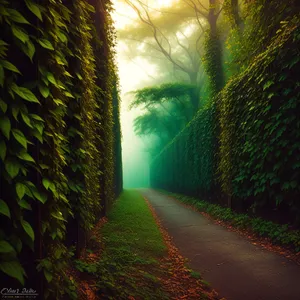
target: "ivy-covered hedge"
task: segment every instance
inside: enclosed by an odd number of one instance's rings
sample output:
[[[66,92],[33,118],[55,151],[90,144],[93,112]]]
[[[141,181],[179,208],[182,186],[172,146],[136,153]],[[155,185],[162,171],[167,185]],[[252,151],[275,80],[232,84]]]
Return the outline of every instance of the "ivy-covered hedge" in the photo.
[[[271,210],[278,207],[283,210],[288,211],[296,223],[300,218],[300,163],[300,121],[297,117],[300,113],[300,82],[297,73],[300,66],[299,50],[300,38],[299,19],[295,18],[284,22],[267,49],[255,58],[250,66],[242,73],[231,80],[209,105],[201,109],[193,120],[188,125],[153,161],[151,167],[151,178],[152,186],[186,194],[195,194],[199,196],[207,194],[213,196],[217,190],[223,190],[219,197],[225,196],[231,199],[241,207],[254,209],[259,206]]]
[[[109,14],[111,6],[109,1],[97,1],[97,3],[77,0],[69,2],[48,0],[42,1],[27,0],[23,1],[13,1],[0,0],[0,216],[0,283],[5,282],[8,287],[19,287],[19,284],[35,289],[44,297],[58,299],[67,294],[69,298],[76,296],[74,284],[67,275],[66,270],[71,253],[68,247],[73,243],[80,251],[89,230],[122,188],[120,172],[114,173],[121,166],[120,147],[120,130],[119,121],[119,105],[113,55],[114,37],[113,29]],[[75,237],[67,243],[69,236]],[[100,10],[96,5],[102,5]]]
[[[300,82],[297,73],[300,66],[299,50],[300,40],[300,30],[297,24],[297,19],[283,24],[280,35],[275,39],[265,52],[256,57],[253,63],[239,76],[230,81],[219,97],[219,117],[221,130],[220,139],[220,168],[223,188],[225,192],[239,199],[253,199],[251,202],[257,205],[273,208],[282,204],[296,210],[299,217],[300,211],[299,199],[300,191],[300,123],[297,117],[300,112]]]
[[[217,131],[214,120],[216,111],[214,103],[210,103],[200,109],[194,118],[163,150],[153,161],[151,167],[151,185],[156,188],[162,188],[176,192],[207,197],[212,195],[212,190],[217,191],[217,178],[214,172],[214,167],[216,163],[216,150],[217,142],[215,137]]]

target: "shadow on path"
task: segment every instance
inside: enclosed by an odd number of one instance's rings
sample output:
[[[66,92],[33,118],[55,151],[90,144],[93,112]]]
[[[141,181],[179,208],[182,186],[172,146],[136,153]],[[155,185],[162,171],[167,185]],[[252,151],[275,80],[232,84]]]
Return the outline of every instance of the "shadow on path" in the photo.
[[[180,204],[169,197],[153,190],[149,189],[141,189],[140,192],[150,202],[165,228],[173,238],[173,242],[180,251],[182,255],[189,259],[189,264],[192,269],[201,273],[204,280],[208,281],[211,285],[221,296],[229,300],[300,300],[300,267],[284,257],[264,249],[258,245],[254,245],[249,241],[236,233],[228,231],[227,229],[214,223],[200,214]]]

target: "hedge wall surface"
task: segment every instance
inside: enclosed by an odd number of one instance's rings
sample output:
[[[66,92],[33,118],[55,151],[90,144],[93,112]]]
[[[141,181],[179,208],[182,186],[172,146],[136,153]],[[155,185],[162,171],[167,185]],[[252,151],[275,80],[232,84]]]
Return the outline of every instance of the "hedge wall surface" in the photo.
[[[300,124],[298,116],[300,112],[300,82],[298,73],[300,65],[299,50],[300,43],[299,28],[296,21],[283,24],[282,33],[273,41],[266,51],[258,56],[247,70],[229,83],[219,96],[220,148],[220,168],[223,190],[227,193],[241,199],[252,198],[254,203],[261,206],[266,205],[271,208],[284,204],[300,212],[299,200],[300,186],[300,133],[299,128]]]
[[[217,190],[216,174],[214,174],[214,166],[216,162],[216,150],[217,142],[215,138],[217,129],[214,122],[215,115],[216,111],[214,103],[210,103],[198,111],[197,115],[194,118],[186,127],[163,150],[153,161],[150,170],[151,185],[156,188],[161,188],[176,192],[201,196],[209,196],[215,188]]]
[[[298,72],[300,67],[299,49],[300,33],[298,17],[286,22],[282,22],[282,26],[267,49],[255,58],[252,63],[244,72],[232,79],[210,104],[201,109],[193,120],[188,125],[153,161],[151,165],[151,182],[153,187],[166,189],[171,191],[200,196],[211,196],[218,194],[218,198],[231,197],[242,206],[251,207],[264,207],[270,210],[276,208],[288,210],[296,222],[300,220],[300,129],[300,122],[298,117],[300,113],[300,84]]]
[[[76,245],[79,253],[84,244],[88,231],[105,211],[109,204],[122,189],[121,173],[115,171],[121,169],[119,111],[116,72],[114,65],[114,34],[110,15],[111,5],[109,1],[91,1],[92,6],[87,1],[37,0],[13,1],[0,0],[0,214],[0,282],[12,288],[22,285],[36,289],[42,297],[58,299],[66,295],[70,298],[75,297],[75,287],[66,272],[68,261],[72,254],[69,245]]]

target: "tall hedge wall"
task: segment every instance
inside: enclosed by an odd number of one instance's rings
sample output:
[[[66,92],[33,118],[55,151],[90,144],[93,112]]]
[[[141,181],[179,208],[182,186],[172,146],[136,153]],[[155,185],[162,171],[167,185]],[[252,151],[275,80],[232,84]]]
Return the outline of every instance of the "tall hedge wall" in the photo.
[[[299,197],[300,187],[300,141],[299,120],[297,116],[300,112],[300,80],[297,74],[300,65],[299,50],[300,31],[296,21],[285,24],[279,37],[275,39],[265,52],[258,56],[252,64],[243,74],[231,81],[219,96],[220,110],[219,118],[221,130],[220,139],[220,168],[223,188],[225,192],[241,199],[252,198],[254,203],[258,205],[266,205],[273,208],[281,204],[285,204],[300,213]]]
[[[216,158],[215,154],[216,144],[216,140],[214,137],[216,132],[216,128],[213,121],[215,116],[215,103],[210,103],[198,111],[194,119],[174,138],[153,161],[150,169],[151,173],[150,175],[151,185],[156,188],[161,188],[177,192],[194,195],[203,196],[209,196],[216,185],[216,177],[213,172]]]
[[[300,122],[297,116],[300,115],[300,83],[298,73],[300,65],[299,50],[300,31],[296,17],[292,21],[282,23],[282,27],[266,51],[256,57],[250,66],[240,75],[232,79],[209,105],[201,109],[193,120],[188,125],[153,161],[151,165],[151,181],[153,187],[189,194],[206,195],[214,195],[220,191],[218,198],[227,197],[232,198],[242,206],[261,206],[271,209],[278,206],[289,211],[297,222],[300,216],[300,206],[299,202],[300,190]]]
[[[120,148],[119,104],[114,64],[114,33],[109,13],[111,9],[110,1],[91,1],[92,6],[86,1],[42,0],[8,1],[0,0],[0,215],[0,282],[12,288],[21,285],[36,289],[42,298],[58,299],[65,295],[69,298],[75,297],[75,288],[66,271],[71,252],[69,246],[74,244],[79,251],[84,245],[88,231],[105,211],[109,204],[121,190],[121,172],[115,172],[121,166]]]

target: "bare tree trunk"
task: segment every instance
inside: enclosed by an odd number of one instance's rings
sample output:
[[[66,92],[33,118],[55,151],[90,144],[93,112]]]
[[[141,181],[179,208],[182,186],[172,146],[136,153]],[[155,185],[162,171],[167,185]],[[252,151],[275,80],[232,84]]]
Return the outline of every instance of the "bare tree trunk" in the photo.
[[[222,47],[220,37],[218,33],[217,26],[217,20],[221,10],[217,12],[216,5],[216,0],[210,0],[209,2],[210,6],[209,7],[208,18],[207,18],[209,25],[209,33],[206,50],[207,51],[206,56],[208,61],[207,70],[206,70],[210,78],[211,84],[212,96],[216,95],[223,87],[225,83],[223,66],[222,55]]]
[[[244,23],[241,17],[240,18],[239,9],[239,1],[237,0],[231,0],[231,8],[234,25],[240,30],[243,31],[244,25]]]

